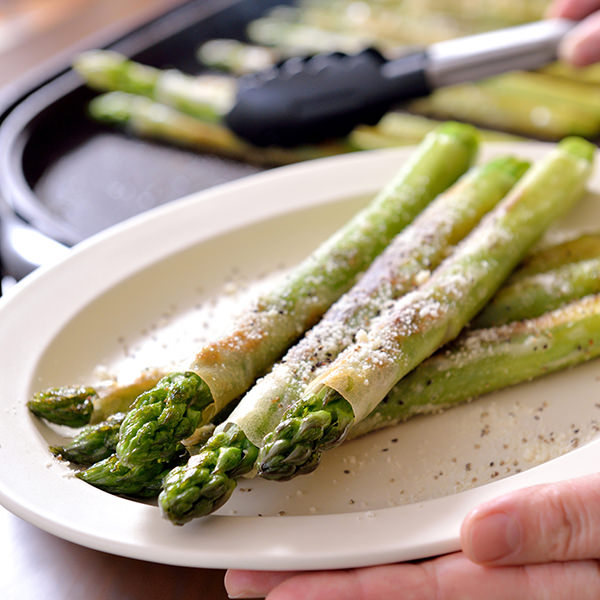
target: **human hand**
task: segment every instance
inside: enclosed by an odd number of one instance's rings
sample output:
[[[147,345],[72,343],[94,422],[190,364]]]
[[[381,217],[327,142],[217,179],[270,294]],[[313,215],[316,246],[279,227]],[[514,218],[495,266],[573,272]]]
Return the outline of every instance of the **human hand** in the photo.
[[[396,564],[339,571],[309,572],[259,572],[230,570],[225,577],[226,589],[232,598],[266,598],[270,600],[561,600],[569,599],[596,600],[600,597],[600,474],[563,482],[532,487],[508,494],[478,507],[467,516],[461,528],[461,552],[417,563]]]
[[[584,66],[600,60],[600,0],[555,0],[549,8],[548,17],[561,17],[576,20],[585,19],[573,29],[564,39],[559,49],[560,58],[577,66]]]

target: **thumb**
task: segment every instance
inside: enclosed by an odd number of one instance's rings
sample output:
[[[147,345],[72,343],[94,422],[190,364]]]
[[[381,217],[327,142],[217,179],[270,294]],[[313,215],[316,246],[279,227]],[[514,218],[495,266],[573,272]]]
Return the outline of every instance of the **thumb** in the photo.
[[[478,507],[466,517],[461,530],[461,540],[464,553],[475,562],[490,565],[520,565],[534,563],[600,558],[600,474],[553,484],[547,484],[524,489],[506,495]]]

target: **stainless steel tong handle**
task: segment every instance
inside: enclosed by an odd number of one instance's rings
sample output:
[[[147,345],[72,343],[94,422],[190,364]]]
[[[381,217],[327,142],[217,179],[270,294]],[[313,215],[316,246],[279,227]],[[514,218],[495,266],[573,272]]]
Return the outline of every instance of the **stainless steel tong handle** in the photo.
[[[512,70],[526,70],[540,67],[556,59],[559,44],[563,38],[575,25],[574,21],[563,19],[550,19],[529,24],[437,43],[430,46],[427,51],[429,62],[426,68],[426,77],[430,86],[434,88],[451,85],[468,81],[473,81]]]

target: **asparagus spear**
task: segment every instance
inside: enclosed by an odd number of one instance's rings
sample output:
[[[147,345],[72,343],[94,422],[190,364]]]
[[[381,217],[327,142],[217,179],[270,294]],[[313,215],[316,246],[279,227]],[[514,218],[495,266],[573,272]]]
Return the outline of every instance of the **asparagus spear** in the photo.
[[[126,414],[122,412],[116,412],[101,423],[85,426],[66,446],[51,446],[50,451],[59,458],[82,465],[90,465],[105,459],[114,454],[118,440],[119,430]]]
[[[554,245],[543,248],[531,253],[511,276],[509,284],[529,276],[547,272],[570,264],[600,257],[600,234],[587,233]]]
[[[211,39],[201,45],[196,54],[199,61],[206,66],[214,69],[218,69],[237,75],[257,72],[271,67],[285,57],[275,49],[269,47],[245,43],[235,39]]]
[[[110,493],[142,498],[154,498],[159,492],[162,485],[162,480],[169,469],[169,465],[158,463],[134,467],[130,467],[122,463],[114,453],[108,457],[94,464],[83,471],[76,474],[77,477],[90,484]]]
[[[168,420],[160,421],[163,408],[170,409],[163,399],[164,393],[146,392],[154,398],[150,410],[143,401],[129,412],[121,428],[117,453],[121,461],[130,467],[168,459],[168,454],[177,448],[180,440],[189,436],[194,428],[210,421],[214,415],[247,390],[258,376],[262,374],[301,333],[315,323],[330,305],[350,288],[358,273],[364,270],[398,232],[403,228],[438,194],[456,180],[469,166],[477,147],[476,132],[468,126],[451,123],[442,126],[427,138],[395,178],[373,201],[266,294],[249,306],[232,325],[230,332],[201,349],[190,368],[204,384],[198,386],[199,397],[189,396],[191,415],[181,408],[186,428],[174,414]]]
[[[421,116],[402,112],[390,112],[383,116],[379,122],[374,128],[382,134],[391,138],[416,140],[421,139],[430,131],[438,125],[438,121]],[[479,129],[481,140],[491,142],[508,142],[523,141],[523,138],[509,134],[497,131],[483,129]]]
[[[527,288],[554,281],[562,282],[553,286],[563,289],[585,290],[592,289],[598,278],[593,269],[579,268],[575,265],[590,260],[600,259],[600,234],[588,233],[535,251],[529,254],[513,273],[497,294],[503,296],[503,302],[509,306],[520,303],[520,288],[512,284],[525,279],[524,284]],[[119,385],[115,382],[107,386],[67,386],[45,390],[34,396],[43,398],[43,413],[38,415],[52,422],[61,423],[61,415],[65,405],[72,400],[76,406],[72,409],[81,413],[87,398],[87,394],[73,395],[70,390],[79,389],[87,389],[92,399],[93,408],[89,423],[98,425],[114,413],[128,410],[135,399],[142,393],[152,388],[168,371],[155,368],[145,371],[131,383]],[[577,281],[569,279],[570,275],[585,278]],[[536,280],[534,276],[544,274],[541,280]],[[493,320],[487,326],[501,324]],[[85,425],[89,422],[82,418],[80,425]],[[549,306],[543,306],[544,312],[549,310]],[[528,319],[534,315],[527,314]],[[563,268],[571,266],[576,268]]]
[[[344,140],[324,142],[319,144],[288,148],[272,147],[262,148],[251,145],[233,134],[228,128],[217,122],[203,121],[145,97],[123,92],[115,91],[95,97],[89,104],[89,111],[92,117],[99,121],[126,127],[135,135],[157,139],[201,151],[210,151],[228,157],[256,164],[270,166],[286,164],[352,151],[356,148]]]
[[[491,391],[502,388],[594,358],[600,353],[600,296],[591,296],[549,313],[554,299],[543,296],[539,307],[544,315],[533,319],[531,314],[522,315],[529,320],[467,332],[460,336],[457,341],[425,361],[398,383],[370,415],[351,429],[349,439],[403,421],[417,414],[426,414],[446,408]],[[253,469],[259,449],[230,420],[212,437],[205,430],[203,438],[196,440],[201,456],[170,472],[161,502],[177,508],[165,513],[179,523],[212,512],[225,502],[235,487],[235,478]],[[519,281],[537,277],[544,265],[551,268],[544,274],[551,278],[564,267],[577,263],[577,259],[588,257],[596,236],[587,235],[537,252],[513,276]],[[112,422],[84,428],[70,445],[57,450],[60,457],[84,465],[114,453],[121,414]],[[159,492],[152,470],[148,482],[148,489],[144,487],[143,471],[116,467],[117,458],[96,465],[89,477],[84,473],[81,478],[111,493],[150,496]],[[200,492],[191,504],[195,509],[181,508],[190,502],[191,489],[205,487],[208,495]],[[513,289],[513,299],[518,299],[518,290],[506,284],[501,290]],[[528,271],[533,265],[536,273],[518,277],[521,270]],[[186,474],[183,486],[179,477],[174,479],[177,472]],[[598,279],[596,273],[590,273],[590,283]],[[99,447],[107,454],[94,454]],[[585,289],[575,287],[582,295]]]
[[[571,138],[562,142],[527,174],[508,196],[434,273],[420,288],[398,300],[391,309],[373,322],[368,331],[342,353],[329,368],[310,384],[302,399],[288,410],[275,430],[266,436],[260,452],[259,473],[266,478],[283,480],[314,470],[318,464],[322,450],[338,445],[347,434],[350,427],[370,413],[400,379],[437,349],[457,336],[466,323],[479,311],[549,225],[580,198],[591,170],[595,147],[581,139]]]
[[[141,497],[152,497],[157,495],[163,477],[167,470],[183,458],[186,453],[181,441],[194,433],[202,417],[202,412],[210,393],[205,383],[193,372],[170,374],[162,378],[154,388],[140,395],[131,410],[126,414],[119,427],[115,452],[76,475],[83,480],[110,493]],[[78,446],[85,448],[88,440],[83,438]],[[122,454],[130,458],[128,462],[121,459]],[[77,456],[82,455],[79,447]]]
[[[209,387],[196,373],[189,371],[184,373],[173,373],[162,378],[155,387],[139,396],[121,424],[116,452],[120,459],[128,466],[142,466],[157,463],[165,464],[171,461],[181,449],[181,441],[191,435],[202,422],[203,414],[212,399]]]
[[[29,409],[37,416],[43,418],[52,423],[76,427],[101,423],[111,415],[117,412],[127,411],[139,395],[155,386],[159,379],[166,374],[158,369],[150,369],[145,371],[131,383],[118,385],[115,381],[109,385],[91,386],[66,386],[50,388],[37,393],[28,403]]]
[[[419,414],[430,414],[469,400],[478,396],[569,367],[600,356],[600,296],[594,294],[532,319],[514,322],[493,328],[468,331],[447,347],[429,358],[396,384],[382,402],[362,421],[354,425],[347,436],[349,440],[379,429],[399,423]]]
[[[100,91],[120,91],[147,97],[204,121],[217,122],[231,108],[235,95],[236,83],[233,78],[222,76],[192,76],[173,69],[163,70],[133,61],[115,51],[99,50],[92,50],[79,54],[74,62],[73,67],[83,78],[89,86]]]
[[[486,306],[473,322],[474,327],[488,327],[493,324],[501,324],[522,319],[538,316],[544,312],[557,307],[575,298],[600,292],[600,257],[579,262],[567,264],[555,270],[549,275],[545,273],[540,273],[528,276],[503,287]]]
[[[513,90],[517,93],[523,93],[544,100],[551,98],[569,105],[580,108],[587,113],[597,116],[600,112],[600,90],[596,87],[581,82],[568,80],[543,73],[527,72],[513,72],[490,78],[482,82],[481,85],[491,89]]]
[[[562,77],[566,79],[584,82],[590,84],[596,84],[600,83],[600,67],[597,63],[584,67],[576,67],[564,62],[558,61],[544,67],[539,71],[558,77]]]
[[[543,98],[512,89],[505,89],[477,84],[462,84],[437,90],[430,96],[410,102],[407,106],[409,110],[421,114],[438,118],[453,118],[475,123],[479,125],[544,139],[554,140],[570,135],[580,135],[591,139],[600,133],[600,120],[596,113],[554,98],[548,95]]]
[[[93,410],[93,401],[97,394],[94,388],[82,386],[66,386],[58,388],[52,388],[36,393],[27,404],[30,411],[37,416],[57,424],[78,427],[89,423]]]

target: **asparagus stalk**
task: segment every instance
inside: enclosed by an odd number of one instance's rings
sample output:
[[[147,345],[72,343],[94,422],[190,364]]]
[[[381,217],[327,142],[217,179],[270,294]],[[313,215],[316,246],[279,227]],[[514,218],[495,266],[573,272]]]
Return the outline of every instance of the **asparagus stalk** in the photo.
[[[81,427],[85,425],[102,423],[112,414],[128,410],[139,395],[155,386],[158,381],[166,374],[158,369],[150,369],[143,372],[133,382],[126,384],[118,384],[113,381],[110,385],[90,386],[66,386],[50,388],[37,393],[28,403],[29,409],[36,415],[52,423],[74,427]]]
[[[220,426],[204,448],[183,467],[177,467],[168,476],[159,502],[164,514],[174,521],[180,523],[216,510],[231,494],[235,486],[234,478],[243,475],[253,468],[258,452],[258,446],[265,434],[276,426],[286,408],[299,399],[306,386],[338,355],[386,304],[414,288],[419,280],[440,263],[454,245],[476,225],[483,215],[497,204],[525,171],[527,164],[510,157],[504,157],[472,170],[456,184],[440,196],[409,226],[395,238],[354,287],[331,307],[320,322],[312,328],[300,342],[289,350],[283,359],[244,396],[229,418]],[[214,484],[218,479],[221,495],[216,494]]]
[[[51,446],[50,450],[58,458],[82,465],[91,465],[109,457],[115,453],[120,427],[125,417],[125,412],[116,412],[101,423],[85,426],[66,446]]]
[[[420,288],[396,301],[393,307],[373,322],[368,331],[338,357],[329,368],[310,384],[302,399],[289,409],[276,429],[265,437],[260,453],[259,473],[266,478],[284,480],[314,470],[319,463],[321,452],[340,443],[353,425],[369,414],[399,380],[437,349],[455,338],[463,327],[477,314],[530,248],[553,221],[563,214],[581,197],[592,166],[595,147],[581,139],[573,138],[563,141],[528,173],[508,196],[434,273]]]
[[[473,322],[473,327],[488,327],[494,324],[501,324],[541,315],[542,313],[555,308],[573,299],[600,292],[600,257],[579,262],[568,264],[554,270],[551,274],[543,273],[528,276],[503,287],[486,306]]]
[[[562,77],[566,79],[584,82],[588,84],[596,84],[600,83],[600,65],[596,63],[586,67],[576,67],[564,62],[558,61],[544,67],[540,71],[544,73],[558,77]]]
[[[554,245],[548,246],[531,253],[511,276],[509,283],[515,282],[527,277],[561,268],[570,264],[600,257],[600,234],[592,233],[587,233]]]
[[[271,67],[285,56],[274,49],[269,47],[245,43],[235,39],[211,39],[201,45],[198,50],[196,56],[201,63],[210,68],[222,70],[236,75],[240,75],[257,72]]]
[[[169,465],[158,463],[134,467],[127,466],[119,460],[115,453],[108,457],[77,473],[76,476],[86,482],[102,490],[110,493],[142,498],[154,498],[160,491],[163,478],[169,469]]]
[[[600,296],[595,295],[583,298],[535,318],[516,322],[494,328],[473,330],[463,334],[453,343],[428,359],[396,384],[382,402],[363,420],[352,427],[347,439],[353,439],[376,430],[402,422],[416,415],[433,413],[488,393],[582,363],[600,355]]]
[[[192,76],[173,69],[163,70],[133,61],[116,52],[104,50],[92,50],[79,54],[72,67],[79,73],[89,86],[100,91],[120,91],[149,98],[203,121],[217,122],[231,109],[237,85],[234,78],[222,76]]]
[[[89,423],[93,410],[93,400],[98,395],[94,388],[82,386],[65,386],[58,388],[50,388],[37,393],[33,397],[27,404],[30,411],[37,416],[57,424],[73,427],[78,427]]]
[[[425,361],[397,384],[370,415],[351,429],[349,439],[403,421],[417,414],[426,414],[452,406],[488,392],[508,386],[594,358],[600,350],[597,344],[600,298],[590,297],[532,320],[533,314],[524,314],[523,318],[531,320],[467,332],[454,343]],[[230,420],[211,438],[211,428],[195,441],[202,455],[179,469],[187,474],[184,486],[172,480],[178,469],[170,471],[163,495],[169,496],[168,506],[180,507],[171,513],[179,523],[192,517],[190,509],[182,509],[182,493],[191,488],[207,486],[210,498],[200,492],[194,503],[193,517],[198,517],[215,510],[225,502],[235,487],[234,479],[254,468],[258,449]],[[588,260],[598,236],[586,235],[534,253],[511,278],[520,281],[535,280],[544,267],[549,268],[543,274],[552,278],[565,267]],[[88,464],[105,458],[114,452],[117,440],[118,424],[124,415],[119,415],[112,421],[84,428],[69,445],[54,450],[61,458],[80,464]],[[116,468],[115,458],[97,465],[88,479],[82,478],[112,493],[133,495],[132,489],[149,496],[158,491],[152,474],[146,491],[140,471]],[[539,312],[548,313],[555,303],[553,298],[543,295]],[[506,284],[500,292],[511,289],[514,301],[519,299],[519,289]],[[573,287],[581,296],[573,295],[577,300],[585,294],[585,287]],[[597,273],[589,272],[591,283],[597,280]],[[190,467],[194,463],[203,469],[202,473]],[[220,482],[220,495],[215,486],[216,481]],[[131,477],[137,487],[132,488]],[[533,267],[534,274],[527,273]]]
[[[281,165],[338,154],[355,150],[353,146],[343,140],[288,148],[272,147],[262,148],[251,145],[235,135],[225,126],[217,122],[204,121],[145,97],[123,92],[115,91],[95,97],[89,104],[89,111],[92,117],[98,121],[126,127],[135,135],[156,139],[183,146],[198,151],[209,151],[228,157],[260,165],[269,166]]]
[[[481,85],[490,89],[511,90],[544,100],[551,98],[582,110],[597,117],[600,112],[600,89],[581,82],[568,80],[543,73],[527,72],[513,72],[490,78],[482,82]]]
[[[600,234],[589,233],[534,251],[528,255],[499,291],[497,295],[502,295],[505,305],[510,306],[520,303],[520,288],[512,284],[523,280],[526,288],[539,286],[554,281],[561,281],[554,286],[564,290],[571,288],[575,291],[592,289],[598,277],[594,269],[578,268],[577,264],[590,260],[600,259]],[[166,369],[154,369],[145,371],[131,383],[119,385],[115,382],[97,387],[89,386],[67,386],[45,390],[34,396],[43,398],[43,413],[37,414],[50,422],[61,423],[61,416],[65,403],[74,402],[73,411],[83,412],[83,406],[88,396],[86,394],[74,395],[70,392],[75,389],[88,389],[91,396],[93,408],[89,423],[98,425],[114,413],[128,410],[136,398],[142,393],[149,390],[167,373]],[[588,277],[589,279],[578,280],[578,286],[574,280],[568,279],[569,275]],[[501,324],[492,320],[488,326],[493,326]],[[80,425],[86,425],[89,421],[82,419]],[[545,275],[538,281],[536,275]],[[526,314],[527,318],[531,318],[533,314]],[[543,312],[547,311],[550,307],[544,307]],[[576,268],[563,268],[571,266]]]
[[[390,112],[383,116],[374,129],[382,134],[391,138],[415,140],[422,139],[426,134],[437,126],[439,122],[435,120],[424,117],[403,112]],[[490,142],[510,142],[521,141],[524,139],[517,136],[497,131],[483,129],[479,129],[481,141]]]
[[[478,84],[462,84],[437,90],[430,96],[410,102],[407,106],[413,112],[438,118],[453,118],[475,123],[479,125],[544,139],[555,140],[570,135],[578,135],[593,139],[600,131],[600,120],[597,114],[583,108],[554,98],[549,94],[543,98],[512,89],[506,89]]]
[[[233,323],[230,331],[201,349],[189,369],[203,382],[197,385],[199,396],[189,396],[190,407],[185,411],[179,403],[180,415],[170,414],[168,420],[162,419],[163,410],[170,411],[170,394],[176,394],[175,388],[165,397],[164,392],[146,392],[154,398],[149,409],[145,400],[136,405],[128,414],[121,428],[117,453],[121,461],[129,466],[137,466],[161,460],[166,462],[181,440],[188,437],[195,428],[211,421],[214,415],[247,390],[299,335],[316,322],[329,306],[350,288],[355,279],[400,231],[438,194],[454,182],[469,166],[477,147],[476,132],[468,126],[450,123],[442,126],[427,138],[395,178],[373,201],[266,294],[255,301]]]

